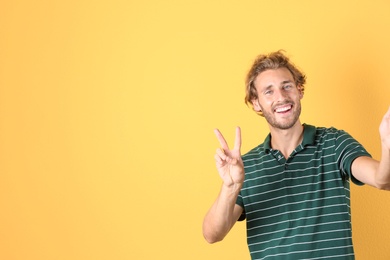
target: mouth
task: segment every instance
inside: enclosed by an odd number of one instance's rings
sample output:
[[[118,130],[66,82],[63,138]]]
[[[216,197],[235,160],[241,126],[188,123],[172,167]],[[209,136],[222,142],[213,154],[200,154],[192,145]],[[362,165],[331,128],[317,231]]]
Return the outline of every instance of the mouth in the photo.
[[[280,106],[274,109],[274,112],[281,114],[283,114],[287,113],[292,110],[292,106],[293,108],[292,104],[285,104],[287,105]]]

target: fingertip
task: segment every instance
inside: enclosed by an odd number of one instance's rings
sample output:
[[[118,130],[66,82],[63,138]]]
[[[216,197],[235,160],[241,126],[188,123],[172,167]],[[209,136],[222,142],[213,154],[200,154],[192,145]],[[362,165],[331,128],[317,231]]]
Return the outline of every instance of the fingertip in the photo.
[[[386,113],[386,115],[389,115],[390,113],[390,105]]]

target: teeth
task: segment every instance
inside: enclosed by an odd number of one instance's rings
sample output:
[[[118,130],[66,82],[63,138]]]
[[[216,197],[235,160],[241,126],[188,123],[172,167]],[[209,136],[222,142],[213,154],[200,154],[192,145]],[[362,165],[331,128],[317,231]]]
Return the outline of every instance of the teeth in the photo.
[[[278,108],[274,111],[279,112],[284,112],[292,108],[290,107],[292,106],[287,106],[279,108]]]

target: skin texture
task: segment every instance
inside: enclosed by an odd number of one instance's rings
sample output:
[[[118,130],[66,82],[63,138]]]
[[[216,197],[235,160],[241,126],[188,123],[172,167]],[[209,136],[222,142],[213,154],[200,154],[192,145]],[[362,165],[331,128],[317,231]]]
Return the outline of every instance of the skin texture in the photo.
[[[301,106],[300,101],[303,95],[299,87],[295,86],[294,80],[290,72],[284,68],[276,70],[267,70],[259,75],[254,82],[258,95],[258,99],[252,100],[252,104],[257,112],[262,111],[269,125],[275,129],[281,129],[286,130],[291,128],[299,119],[301,111]],[[276,111],[280,110],[280,112]]]

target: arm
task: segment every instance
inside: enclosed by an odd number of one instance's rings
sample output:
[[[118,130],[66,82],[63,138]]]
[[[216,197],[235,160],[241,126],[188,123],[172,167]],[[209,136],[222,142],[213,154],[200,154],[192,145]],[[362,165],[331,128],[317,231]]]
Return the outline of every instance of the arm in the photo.
[[[386,190],[390,190],[390,107],[389,109],[383,118],[379,128],[381,139],[382,154],[379,163],[378,161],[368,157],[360,157],[355,160],[352,165],[352,172],[355,177],[360,181],[367,184],[380,189]]]
[[[222,240],[228,233],[234,225],[240,216],[243,210],[239,205],[235,204],[236,200],[239,190],[232,191],[232,189],[223,185],[221,189],[220,193],[218,197],[210,209],[207,213],[204,219],[203,226],[203,234],[207,242],[214,243]]]
[[[203,223],[203,234],[206,240],[210,243],[221,241],[227,234],[233,226],[240,216],[243,210],[240,206],[236,205],[236,200],[242,186],[244,179],[244,169],[240,151],[241,143],[241,137],[240,128],[237,127],[234,149],[230,151],[226,142],[221,133],[215,129],[215,133],[222,147],[218,149],[215,156],[216,164],[219,174],[223,181],[222,187],[218,197],[205,216]]]

